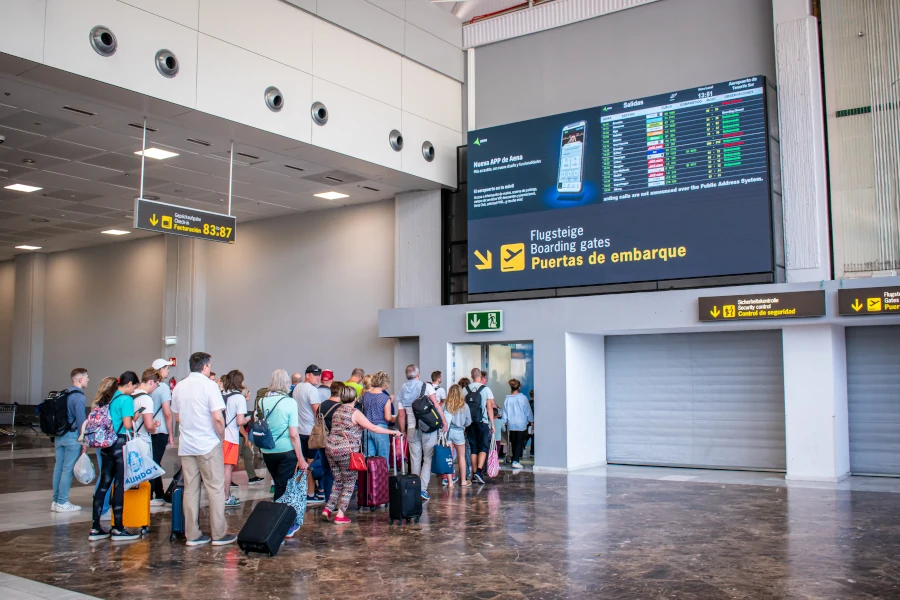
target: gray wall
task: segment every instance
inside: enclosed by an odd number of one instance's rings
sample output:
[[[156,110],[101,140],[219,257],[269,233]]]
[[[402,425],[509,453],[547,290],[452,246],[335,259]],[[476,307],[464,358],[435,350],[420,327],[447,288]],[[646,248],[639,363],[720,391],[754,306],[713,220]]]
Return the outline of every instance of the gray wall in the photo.
[[[252,390],[267,385],[272,371],[277,368],[302,372],[310,362],[335,370],[337,378],[346,379],[353,367],[363,367],[368,373],[380,369],[393,372],[394,341],[378,338],[377,321],[378,309],[393,307],[394,247],[394,204],[391,200],[349,208],[308,213],[290,217],[248,223],[240,228],[236,245],[207,244],[204,248],[207,274],[206,285],[205,347],[213,356],[213,369],[219,374],[236,367],[243,371]]]
[[[15,279],[15,263],[11,260],[0,262],[0,402],[10,402],[11,360],[12,325],[14,305]]]
[[[164,289],[165,246],[162,236],[149,238],[48,255],[47,264],[43,376],[42,394],[68,386],[70,371],[75,367],[87,368],[92,377],[89,393],[94,393],[102,377],[115,376],[128,369],[139,373],[158,356],[162,345],[162,324]]]
[[[664,0],[559,28],[476,48],[475,53],[475,122],[468,127],[477,129],[590,107],[757,74],[775,78],[774,38],[771,0]]]

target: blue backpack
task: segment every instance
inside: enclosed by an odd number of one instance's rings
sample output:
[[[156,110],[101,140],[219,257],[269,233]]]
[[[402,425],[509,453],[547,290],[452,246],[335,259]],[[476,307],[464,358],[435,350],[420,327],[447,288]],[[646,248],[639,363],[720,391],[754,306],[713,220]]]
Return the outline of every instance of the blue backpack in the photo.
[[[257,410],[258,415],[250,429],[250,434],[253,444],[262,449],[266,449],[270,450],[275,448],[275,444],[284,434],[288,430],[287,426],[278,437],[273,439],[273,436],[267,421],[268,418],[278,405],[286,396],[281,396],[271,410],[263,412],[262,399]]]

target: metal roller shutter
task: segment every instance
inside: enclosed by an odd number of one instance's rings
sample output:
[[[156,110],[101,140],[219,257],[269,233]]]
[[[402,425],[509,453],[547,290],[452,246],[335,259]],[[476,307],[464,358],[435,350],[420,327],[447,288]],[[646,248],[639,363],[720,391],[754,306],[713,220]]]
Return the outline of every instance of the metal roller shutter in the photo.
[[[858,474],[900,475],[900,326],[874,326],[870,327],[847,327],[846,333],[850,455],[851,473]]]
[[[780,330],[622,336],[608,336],[606,343],[607,458],[609,463],[776,470],[785,470],[786,464],[782,335]]]

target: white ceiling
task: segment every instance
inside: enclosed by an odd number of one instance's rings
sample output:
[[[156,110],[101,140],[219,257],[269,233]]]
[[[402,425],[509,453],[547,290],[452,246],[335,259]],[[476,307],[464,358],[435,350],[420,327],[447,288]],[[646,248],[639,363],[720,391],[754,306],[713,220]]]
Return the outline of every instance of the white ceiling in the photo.
[[[465,0],[456,2],[452,1],[438,0],[436,3],[447,11],[452,13],[462,20],[466,22],[470,21],[473,17],[484,15],[523,4],[527,4],[527,0]]]
[[[164,160],[145,159],[144,197],[207,211],[227,212],[230,141],[236,138],[232,198],[233,213],[240,222],[382,200],[412,189],[437,188],[437,184],[290,140],[82,78],[37,66],[17,77],[8,71],[23,73],[21,64],[10,70],[8,54],[0,57],[0,96],[0,133],[7,138],[0,148],[0,261],[23,252],[14,246],[25,244],[42,247],[42,252],[55,252],[157,234],[132,229],[134,202],[139,193],[142,161],[134,153],[142,148],[142,129],[134,127],[147,115],[147,146],[171,150],[180,156]],[[2,189],[16,182],[44,188],[29,194]],[[316,198],[313,194],[332,190],[350,195],[334,202]],[[99,233],[111,228],[133,231],[129,235],[112,236]],[[58,75],[63,89],[50,85]],[[156,109],[143,111],[132,107],[142,105]],[[125,101],[111,104],[109,98]]]

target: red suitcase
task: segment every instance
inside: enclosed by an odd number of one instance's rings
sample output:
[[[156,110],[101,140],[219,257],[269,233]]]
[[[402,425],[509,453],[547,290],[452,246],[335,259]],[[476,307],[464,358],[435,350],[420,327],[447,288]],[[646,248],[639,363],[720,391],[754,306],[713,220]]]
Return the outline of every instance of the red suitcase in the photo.
[[[367,457],[366,462],[368,469],[358,473],[358,491],[357,502],[359,510],[367,506],[373,512],[377,506],[389,504],[389,490],[388,485],[389,473],[387,460],[383,457]],[[364,444],[363,448],[368,447]]]

